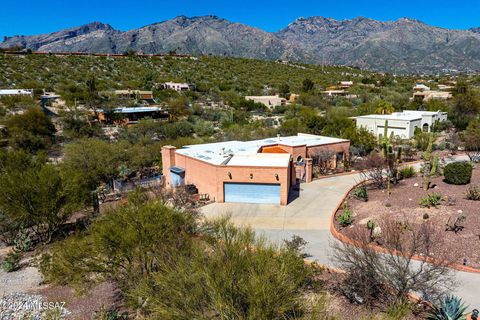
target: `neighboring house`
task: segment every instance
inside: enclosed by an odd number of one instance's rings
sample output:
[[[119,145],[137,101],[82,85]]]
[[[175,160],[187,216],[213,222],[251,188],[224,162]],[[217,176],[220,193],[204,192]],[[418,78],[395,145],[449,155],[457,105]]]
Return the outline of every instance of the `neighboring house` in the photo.
[[[416,84],[413,88],[413,89],[415,92],[419,92],[430,91],[430,87],[427,86],[421,83],[416,83]]]
[[[167,89],[174,90],[178,92],[184,91],[188,91],[195,90],[195,85],[187,83],[179,83],[171,82],[168,82],[160,84],[160,87],[163,89]]]
[[[40,96],[40,102],[42,106],[49,105],[61,98],[61,96],[53,92],[46,92]]]
[[[169,115],[167,110],[159,106],[139,106],[137,107],[131,107],[117,108],[113,110],[115,117],[110,117],[106,114],[104,110],[100,109],[96,109],[98,120],[101,122],[111,122],[111,118],[114,118],[113,122],[121,124],[135,124],[140,120],[145,118],[158,119],[168,119]]]
[[[438,85],[438,89],[442,91],[449,91],[454,89],[455,87],[451,85],[439,84]]]
[[[432,127],[437,121],[442,122],[447,121],[448,117],[448,113],[447,112],[437,111],[436,112],[432,111],[424,111],[408,110],[404,110],[402,113],[404,114],[421,116],[422,118],[421,126],[422,131],[427,132],[431,132]]]
[[[353,94],[351,94],[347,91],[343,90],[329,89],[331,90],[322,91],[321,93],[326,96],[329,97],[344,97],[350,99],[358,98],[357,97],[357,95]]]
[[[340,166],[348,155],[350,143],[348,140],[299,133],[297,136],[279,137],[245,142],[235,141],[186,146],[178,150],[172,146],[164,146],[162,150],[162,162],[166,188],[170,189],[183,185],[194,184],[201,195],[207,196],[210,200],[221,202],[261,203],[287,205],[291,187],[297,184],[297,180],[301,181],[310,182],[313,176],[312,158],[321,151],[328,151],[333,154],[331,163],[332,167]]]
[[[418,91],[413,93],[413,100],[420,101],[428,101],[433,99],[446,100],[452,98],[452,93],[447,91],[440,91],[429,90],[425,91]]]
[[[352,85],[353,87],[353,81],[341,81],[339,86],[341,87],[339,88],[345,89],[349,89]]]
[[[282,106],[286,105],[287,101],[285,98],[280,97],[277,95],[273,96],[245,96],[245,99],[248,100],[254,101],[255,103],[259,103],[264,105],[270,109],[272,109],[276,107],[277,106]]]
[[[113,92],[116,97],[122,99],[135,99],[139,100],[146,99],[153,99],[153,92],[151,91],[131,90],[130,89],[126,90],[116,90]]]
[[[34,94],[33,89],[0,89],[0,96],[29,96],[33,97]]]
[[[413,137],[417,128],[425,132],[430,132],[433,124],[437,121],[443,121],[447,120],[447,112],[414,111],[408,110],[406,111],[393,113],[389,115],[369,115],[354,117],[352,118],[356,120],[356,124],[358,128],[363,127],[365,128],[376,136],[380,136],[383,135],[385,126],[385,121],[388,120],[388,128],[387,133],[390,137],[392,131],[394,136],[404,139],[409,139]]]

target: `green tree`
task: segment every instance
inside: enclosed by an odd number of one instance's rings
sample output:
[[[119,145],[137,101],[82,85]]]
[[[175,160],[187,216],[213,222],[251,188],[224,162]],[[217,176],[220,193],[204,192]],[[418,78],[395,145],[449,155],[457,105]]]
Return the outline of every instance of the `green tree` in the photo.
[[[375,113],[380,114],[390,114],[394,112],[395,110],[394,106],[390,103],[384,100],[379,100],[376,102],[376,106]]]
[[[15,148],[25,150],[32,153],[36,153],[37,151],[45,149],[52,144],[56,130],[50,118],[43,113],[39,108],[31,108],[22,114],[14,115],[7,119],[6,124],[11,145]]]
[[[112,186],[112,180],[118,175],[118,167],[128,160],[125,151],[129,147],[121,143],[112,144],[102,140],[94,138],[85,138],[65,146],[65,154],[63,163],[61,164],[62,172],[66,177],[70,177],[69,182],[69,186],[78,196],[80,201],[87,203],[91,198],[91,192],[97,189],[103,183]]]
[[[469,157],[471,162],[480,162],[480,121],[479,119],[471,121],[466,130],[461,133],[460,138],[466,153]]]
[[[173,98],[169,100],[168,104],[169,108],[169,112],[171,120],[174,121],[178,120],[188,115],[189,113],[188,104],[188,100],[184,97],[180,97],[176,98]]]
[[[280,97],[286,98],[288,99],[290,95],[290,86],[286,83],[284,83],[280,85],[279,89],[279,93]]]
[[[89,122],[87,117],[88,116],[77,110],[60,113],[60,121],[63,131],[63,135],[68,139],[66,140],[71,140],[88,137],[101,137],[103,133],[100,127]]]
[[[307,78],[308,79],[304,79],[302,83],[302,91],[305,92],[309,92],[313,90],[315,83],[311,80]]]
[[[43,242],[48,243],[61,224],[70,216],[76,206],[69,193],[58,169],[51,164],[47,164],[43,156],[32,157],[21,151],[16,152],[5,152],[0,155],[0,228],[13,237],[22,229],[28,228]]]

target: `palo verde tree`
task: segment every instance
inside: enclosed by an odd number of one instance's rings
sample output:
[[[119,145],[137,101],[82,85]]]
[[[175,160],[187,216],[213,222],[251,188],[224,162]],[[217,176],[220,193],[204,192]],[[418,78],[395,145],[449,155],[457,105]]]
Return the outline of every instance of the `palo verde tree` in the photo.
[[[195,213],[172,208],[157,200],[150,200],[138,193],[134,193],[127,204],[96,218],[88,230],[55,245],[50,254],[42,258],[41,269],[47,281],[52,283],[75,285],[80,288],[105,280],[114,281],[122,291],[128,307],[143,318],[154,319],[172,318],[177,319],[294,319],[305,314],[307,302],[305,298],[308,286],[316,288],[312,267],[305,265],[298,247],[275,247],[256,237],[251,230],[238,229],[225,220],[200,225]]]
[[[6,123],[9,140],[12,147],[30,152],[31,153],[35,153],[46,148],[52,144],[56,130],[50,118],[46,115],[37,107],[32,107],[22,114],[14,115],[7,119]]]
[[[51,241],[53,235],[71,214],[76,207],[75,198],[70,192],[66,182],[56,166],[46,163],[46,157],[42,155],[33,157],[22,151],[0,152],[0,228],[4,237],[7,241],[11,240],[21,231],[25,229],[31,231],[34,237],[42,242],[47,243]]]

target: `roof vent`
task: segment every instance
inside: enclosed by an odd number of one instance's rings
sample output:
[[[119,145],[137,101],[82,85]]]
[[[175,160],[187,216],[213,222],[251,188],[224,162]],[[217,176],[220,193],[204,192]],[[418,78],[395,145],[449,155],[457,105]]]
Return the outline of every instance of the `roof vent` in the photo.
[[[277,140],[280,141],[281,141],[281,137],[280,134],[277,134]]]

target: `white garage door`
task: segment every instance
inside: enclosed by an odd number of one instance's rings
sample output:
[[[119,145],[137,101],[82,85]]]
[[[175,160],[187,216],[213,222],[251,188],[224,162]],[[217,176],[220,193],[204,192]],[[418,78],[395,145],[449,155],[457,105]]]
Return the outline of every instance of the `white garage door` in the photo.
[[[224,201],[227,202],[251,203],[274,204],[280,204],[280,184],[267,184],[245,183],[224,183]]]

